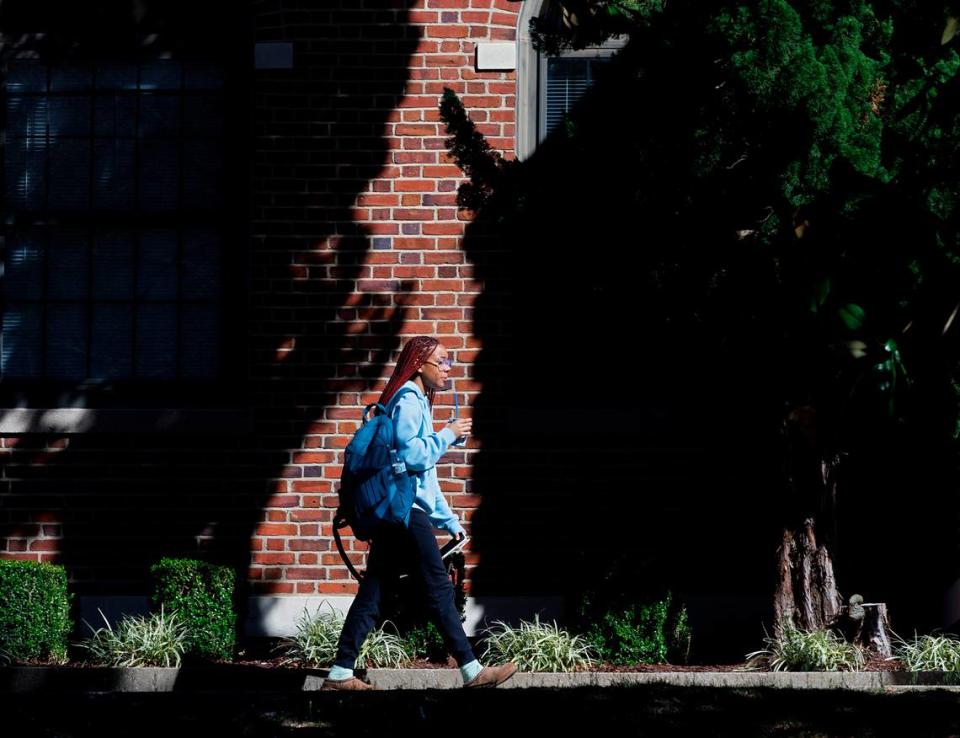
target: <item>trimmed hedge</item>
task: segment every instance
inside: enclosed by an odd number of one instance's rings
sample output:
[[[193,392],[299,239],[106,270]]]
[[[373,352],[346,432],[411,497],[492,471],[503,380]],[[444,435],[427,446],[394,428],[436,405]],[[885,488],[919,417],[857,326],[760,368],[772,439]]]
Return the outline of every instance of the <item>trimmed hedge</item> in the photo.
[[[149,568],[156,585],[150,601],[158,608],[162,603],[166,611],[175,611],[190,631],[185,654],[206,658],[233,659],[236,642],[235,628],[237,617],[234,606],[236,572],[230,567],[193,559],[179,559],[165,557]]]
[[[13,660],[39,659],[67,662],[68,636],[72,630],[70,611],[74,594],[68,592],[66,569],[61,565],[45,562],[0,560],[0,650]]]

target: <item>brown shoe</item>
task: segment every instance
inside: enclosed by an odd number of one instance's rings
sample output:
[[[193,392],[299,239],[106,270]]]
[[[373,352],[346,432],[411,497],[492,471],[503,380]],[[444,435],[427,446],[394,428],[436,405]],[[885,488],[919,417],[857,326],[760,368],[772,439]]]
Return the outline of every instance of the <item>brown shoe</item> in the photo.
[[[354,676],[346,679],[338,680],[325,679],[321,687],[321,691],[326,690],[371,690],[376,689],[371,685],[366,683],[358,678]]]
[[[465,688],[496,687],[511,678],[516,672],[518,667],[512,662],[508,662],[507,664],[499,666],[484,666],[476,677],[463,685]]]

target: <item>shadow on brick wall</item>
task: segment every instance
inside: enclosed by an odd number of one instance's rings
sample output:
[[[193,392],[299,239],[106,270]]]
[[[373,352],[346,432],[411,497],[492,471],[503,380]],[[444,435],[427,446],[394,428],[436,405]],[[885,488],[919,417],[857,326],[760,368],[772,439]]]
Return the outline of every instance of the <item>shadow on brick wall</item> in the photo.
[[[337,475],[337,434],[344,445],[358,421],[364,392],[388,370],[387,363],[401,346],[400,327],[412,317],[415,283],[398,280],[357,292],[359,280],[369,276],[376,235],[389,235],[353,220],[357,198],[392,161],[384,135],[387,120],[402,100],[410,59],[423,30],[407,23],[408,3],[371,2],[365,5],[271,1],[246,4],[146,3],[131,4],[5,3],[0,20],[7,58],[27,54],[51,63],[93,59],[125,63],[158,58],[211,60],[227,65],[226,156],[221,185],[228,198],[224,213],[224,269],[229,295],[225,334],[228,384],[213,383],[192,400],[202,409],[219,403],[253,417],[251,430],[228,427],[174,433],[109,433],[103,428],[67,437],[35,429],[6,450],[2,525],[9,557],[34,557],[41,551],[57,551],[79,596],[148,595],[148,566],[163,556],[199,556],[237,569],[241,614],[250,594],[349,594],[353,583],[342,565],[329,581],[322,566],[342,564],[332,544],[330,493]],[[292,42],[292,68],[253,70],[253,42]],[[158,384],[157,395],[141,394],[142,407],[155,406],[169,389]],[[50,406],[47,395],[25,392],[30,407]],[[172,408],[189,404],[173,390]],[[360,566],[365,543],[351,554]]]

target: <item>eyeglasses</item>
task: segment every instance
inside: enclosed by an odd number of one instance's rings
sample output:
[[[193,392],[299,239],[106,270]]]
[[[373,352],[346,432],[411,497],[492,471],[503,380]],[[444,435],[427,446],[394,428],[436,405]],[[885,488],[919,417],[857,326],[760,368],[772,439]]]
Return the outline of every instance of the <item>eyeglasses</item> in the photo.
[[[428,361],[424,361],[423,363],[429,364],[439,367],[437,368],[445,369],[449,371],[452,366],[452,362],[448,359],[444,359],[439,363]]]

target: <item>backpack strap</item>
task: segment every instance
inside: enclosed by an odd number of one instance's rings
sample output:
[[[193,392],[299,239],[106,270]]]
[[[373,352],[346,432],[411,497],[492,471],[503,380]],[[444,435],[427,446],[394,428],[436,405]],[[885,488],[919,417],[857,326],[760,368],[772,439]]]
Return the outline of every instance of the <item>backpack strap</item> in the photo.
[[[369,420],[367,416],[371,408],[377,408],[381,410],[383,414],[386,414],[386,409],[380,402],[376,402],[370,404],[365,407],[362,413],[361,419],[362,421],[362,425],[365,425]]]
[[[366,417],[372,408],[377,408],[385,415],[391,415],[396,406],[398,399],[405,393],[415,391],[413,387],[404,387],[395,392],[388,402],[386,408],[382,403],[378,402],[371,403],[364,408],[361,418],[363,426],[370,420]]]
[[[385,413],[392,419],[393,414],[398,404],[400,396],[409,392],[415,392],[415,389],[411,387],[404,387],[397,391],[388,403],[388,407],[385,409]],[[394,436],[394,449],[396,449],[396,439]]]
[[[387,404],[387,408],[384,408],[384,412],[392,416],[392,414],[397,405],[399,398],[403,395],[409,392],[415,392],[414,387],[402,387],[393,395]]]
[[[348,521],[342,515],[338,514],[333,521],[333,529],[336,544],[341,557],[352,574],[357,581],[362,581],[363,577],[354,567],[351,562],[344,549],[340,535],[340,528],[348,526]]]
[[[333,521],[333,531],[336,544],[342,559],[355,579],[362,582],[363,576],[355,568],[346,553],[340,535],[340,529],[350,524],[339,508]],[[408,392],[415,391],[410,387],[405,387],[397,391],[388,403],[388,408],[380,403],[372,403],[364,408],[361,421],[364,425],[368,422],[367,415],[371,408],[375,407],[381,410],[384,415],[392,416],[392,412],[395,408],[399,397]]]

